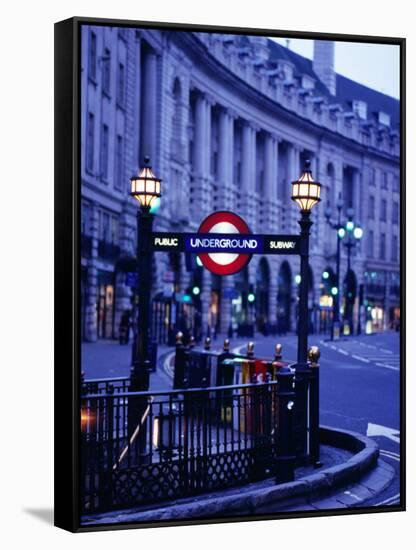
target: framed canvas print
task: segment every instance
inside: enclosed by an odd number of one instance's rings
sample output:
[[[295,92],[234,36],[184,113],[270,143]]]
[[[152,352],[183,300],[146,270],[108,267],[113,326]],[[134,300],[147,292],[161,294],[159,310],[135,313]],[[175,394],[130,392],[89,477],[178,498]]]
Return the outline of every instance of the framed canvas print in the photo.
[[[80,531],[404,510],[404,328],[404,73],[405,39],[79,18],[74,18],[55,25],[55,525],[73,531]]]

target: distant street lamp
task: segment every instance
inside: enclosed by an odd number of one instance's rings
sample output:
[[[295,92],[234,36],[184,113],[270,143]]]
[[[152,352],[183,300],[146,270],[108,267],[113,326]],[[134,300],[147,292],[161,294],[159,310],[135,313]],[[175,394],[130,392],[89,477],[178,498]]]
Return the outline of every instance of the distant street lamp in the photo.
[[[340,330],[340,306],[341,298],[340,269],[341,243],[346,236],[347,238],[344,244],[347,248],[347,278],[349,277],[350,269],[351,250],[363,236],[363,229],[354,223],[353,218],[354,213],[352,208],[347,208],[347,221],[342,224],[341,219],[342,209],[344,204],[340,192],[336,206],[338,214],[336,222],[331,221],[332,211],[329,205],[325,210],[325,215],[328,225],[337,231],[336,277],[336,286],[331,289],[334,299],[333,319],[331,333],[331,340],[339,338]],[[351,319],[348,319],[349,325],[351,328]]]
[[[326,220],[330,227],[337,230],[337,241],[336,264],[336,268],[335,287],[331,288],[331,293],[334,297],[333,304],[333,314],[331,330],[331,340],[338,339],[340,332],[340,263],[341,241],[345,234],[345,229],[341,223],[341,214],[343,206],[343,201],[340,193],[336,205],[338,216],[336,223],[331,221],[332,211],[329,205],[325,210],[325,214]]]
[[[353,218],[354,212],[352,208],[348,208],[347,213],[348,219],[345,226],[346,230],[347,239],[344,243],[347,249],[347,291],[345,299],[345,303],[346,305],[349,298],[348,282],[350,277],[351,265],[351,252],[352,248],[356,246],[361,239],[363,235],[363,229],[359,226],[354,224]],[[347,319],[349,327],[351,333],[353,332],[352,313],[352,309],[348,307],[347,312]]]
[[[137,214],[137,271],[138,275],[137,288],[138,297],[137,334],[136,340],[133,344],[133,363],[131,373],[131,391],[147,391],[149,387],[149,374],[152,368],[149,357],[150,295],[151,291],[152,271],[152,257],[151,238],[154,215],[151,210],[161,195],[161,180],[156,177],[151,168],[149,157],[144,158],[144,167],[140,169],[139,174],[131,178],[131,188],[130,193],[139,203]]]
[[[309,249],[309,241],[310,229],[313,223],[310,219],[311,211],[314,205],[320,201],[321,183],[314,181],[310,167],[310,160],[306,160],[303,172],[298,180],[292,182],[292,200],[296,202],[300,208],[301,216],[299,223],[301,230],[300,234],[301,238],[300,282],[299,303],[298,334],[298,351],[297,356],[298,368],[307,368],[308,338],[308,291]]]

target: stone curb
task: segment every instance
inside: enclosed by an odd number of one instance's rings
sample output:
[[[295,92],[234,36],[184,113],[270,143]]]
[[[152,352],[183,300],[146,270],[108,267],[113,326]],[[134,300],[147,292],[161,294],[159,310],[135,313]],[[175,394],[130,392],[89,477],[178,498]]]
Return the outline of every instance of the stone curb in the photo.
[[[224,512],[228,515],[243,513],[254,513],[259,508],[295,498],[317,498],[343,486],[349,485],[358,481],[367,473],[376,466],[379,455],[378,445],[372,440],[355,432],[327,427],[320,427],[320,440],[322,444],[344,449],[356,453],[345,462],[298,480],[266,488],[256,489],[247,492],[221,496],[217,493],[213,496],[200,497],[196,500],[182,504],[177,503],[163,508],[137,512],[132,510],[121,512],[117,516],[116,522],[140,521],[141,522],[183,520],[207,517],[220,517]],[[109,518],[102,514],[85,521],[84,525],[90,523],[96,524],[109,522]],[[112,512],[111,523],[116,521]]]

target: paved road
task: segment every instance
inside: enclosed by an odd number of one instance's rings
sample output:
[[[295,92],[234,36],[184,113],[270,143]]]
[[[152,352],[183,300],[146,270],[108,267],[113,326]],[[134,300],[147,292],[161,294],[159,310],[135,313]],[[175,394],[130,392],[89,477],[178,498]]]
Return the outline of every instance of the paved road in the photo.
[[[383,504],[395,504],[399,503],[400,484],[399,475],[400,453],[400,348],[399,334],[392,332],[382,334],[354,337],[331,343],[320,336],[312,335],[309,339],[310,345],[319,345],[321,352],[321,385],[321,424],[353,430],[374,437],[380,445],[382,457],[396,469],[397,475],[392,485],[382,494],[367,503],[372,505]],[[284,347],[283,358],[291,361],[296,359],[296,341],[293,336],[281,339]],[[262,353],[272,354],[273,349],[272,341],[258,340],[256,349]]]
[[[380,445],[382,458],[395,467],[397,475],[392,485],[383,493],[368,504],[398,504],[400,489],[399,477],[400,451],[400,376],[399,334],[391,332],[376,335],[355,337],[334,342],[327,341],[320,335],[312,335],[309,339],[309,345],[318,345],[321,350],[321,424],[353,430],[374,437]],[[82,349],[83,367],[87,378],[96,378],[129,375],[130,346],[120,346],[116,343],[107,341],[96,344],[84,344]],[[283,344],[283,359],[296,362],[296,337],[291,335],[284,337],[255,338],[255,352],[263,356],[272,356],[277,340]],[[151,389],[161,389],[169,386],[172,382],[167,373],[161,369],[151,377]],[[233,347],[242,342],[232,342]]]

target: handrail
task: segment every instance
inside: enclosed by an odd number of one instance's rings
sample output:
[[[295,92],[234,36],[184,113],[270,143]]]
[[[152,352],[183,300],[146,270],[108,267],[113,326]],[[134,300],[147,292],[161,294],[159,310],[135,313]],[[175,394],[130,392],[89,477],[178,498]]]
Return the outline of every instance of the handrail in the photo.
[[[84,384],[91,383],[98,383],[103,382],[103,383],[112,381],[129,380],[130,378],[130,376],[125,376],[121,377],[117,377],[93,379],[84,379],[82,383]]]
[[[90,399],[97,398],[104,398],[111,397],[115,398],[128,397],[147,397],[169,395],[176,395],[196,393],[218,391],[236,389],[245,389],[266,386],[273,386],[278,385],[277,381],[272,380],[265,382],[259,382],[247,384],[241,384],[221,386],[212,386],[204,388],[192,388],[160,391],[126,392],[114,394],[89,394],[82,397],[82,399],[88,398]]]

